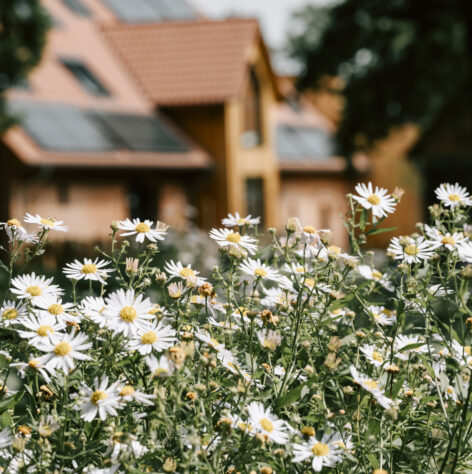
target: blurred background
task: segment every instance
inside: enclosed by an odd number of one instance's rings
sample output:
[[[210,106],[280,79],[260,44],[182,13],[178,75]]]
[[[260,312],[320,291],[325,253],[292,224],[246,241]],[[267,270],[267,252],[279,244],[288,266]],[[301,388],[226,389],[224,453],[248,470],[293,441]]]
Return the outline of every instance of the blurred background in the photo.
[[[63,237],[67,256],[73,248],[88,249],[107,238],[110,222],[128,217],[159,219],[180,230],[218,226],[222,216],[236,212],[262,216],[264,226],[282,229],[289,217],[298,216],[303,224],[332,229],[335,244],[348,246],[341,218],[346,210],[345,196],[361,180],[389,188],[402,187],[407,192],[387,226],[397,226],[396,235],[412,232],[421,219],[437,185],[449,181],[471,186],[472,120],[470,61],[472,54],[472,2],[465,0],[201,0],[8,0],[0,3],[0,222],[30,212],[65,221],[72,228]],[[382,234],[369,241],[372,246],[382,248],[391,236]]]

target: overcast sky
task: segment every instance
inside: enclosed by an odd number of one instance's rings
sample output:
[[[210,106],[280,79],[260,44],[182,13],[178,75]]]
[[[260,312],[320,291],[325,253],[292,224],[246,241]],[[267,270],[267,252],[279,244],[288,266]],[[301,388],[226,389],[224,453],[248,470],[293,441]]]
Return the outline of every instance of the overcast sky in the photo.
[[[272,48],[279,49],[284,45],[286,36],[292,11],[309,4],[316,5],[328,3],[329,0],[187,0],[192,4],[201,12],[205,15],[211,18],[223,18],[230,15],[258,17],[267,43]],[[278,69],[287,69],[284,72],[290,73],[289,69],[292,67],[288,62],[284,61],[278,62]]]

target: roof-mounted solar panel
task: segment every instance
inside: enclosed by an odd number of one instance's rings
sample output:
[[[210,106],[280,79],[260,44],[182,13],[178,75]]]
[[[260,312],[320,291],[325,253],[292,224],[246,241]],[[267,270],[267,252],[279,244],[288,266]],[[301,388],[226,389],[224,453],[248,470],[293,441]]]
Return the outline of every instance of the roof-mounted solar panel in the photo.
[[[105,5],[121,20],[128,23],[153,22],[194,20],[197,18],[195,12],[183,0],[102,0]]]

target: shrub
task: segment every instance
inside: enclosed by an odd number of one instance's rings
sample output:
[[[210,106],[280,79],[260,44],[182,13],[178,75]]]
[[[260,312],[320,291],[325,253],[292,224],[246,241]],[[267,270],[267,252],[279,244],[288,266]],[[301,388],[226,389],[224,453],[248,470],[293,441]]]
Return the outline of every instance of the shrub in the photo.
[[[220,249],[220,260],[206,279],[190,264],[169,260],[159,269],[155,263],[168,228],[162,223],[129,219],[111,225],[111,248],[98,250],[98,258],[72,262],[63,269],[72,286],[66,291],[44,276],[25,273],[26,266],[45,251],[47,239],[54,231],[68,231],[61,221],[27,214],[25,221],[38,227],[29,233],[16,218],[2,224],[10,240],[8,264],[1,264],[10,283],[0,310],[3,365],[0,392],[0,465],[8,472],[181,472],[315,472],[407,473],[468,472],[472,467],[471,432],[472,426],[470,373],[472,369],[470,283],[472,276],[472,238],[468,212],[472,203],[466,190],[457,185],[442,185],[436,192],[441,203],[431,207],[431,224],[419,225],[415,235],[394,237],[387,251],[389,262],[381,271],[373,267],[373,253],[361,250],[369,235],[389,230],[380,226],[402,196],[398,189],[392,195],[369,184],[356,186],[356,196],[348,195],[350,211],[345,219],[353,254],[330,244],[330,234],[291,218],[282,237],[269,228],[270,246],[258,247],[257,218],[229,216],[209,235]]]

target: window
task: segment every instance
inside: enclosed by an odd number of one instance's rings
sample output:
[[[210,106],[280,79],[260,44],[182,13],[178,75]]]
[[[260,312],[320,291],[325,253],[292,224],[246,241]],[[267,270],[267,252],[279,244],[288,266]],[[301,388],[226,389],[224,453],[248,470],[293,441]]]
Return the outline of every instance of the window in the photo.
[[[71,11],[80,16],[86,17],[90,17],[91,16],[91,12],[89,8],[80,0],[62,0],[62,3],[70,9]]]
[[[197,17],[194,10],[181,0],[102,0],[109,9],[121,20],[128,23],[147,22],[176,21],[195,20]]]
[[[260,88],[258,79],[253,69],[251,68],[249,78],[249,85],[244,104],[244,132],[242,136],[242,143],[244,147],[253,147],[262,143],[262,129],[261,106]]]
[[[139,180],[133,180],[128,189],[128,201],[131,218],[148,219],[154,221],[156,220],[157,210],[157,194],[155,185],[150,184]]]
[[[254,217],[261,217],[261,224],[264,225],[264,197],[263,180],[260,178],[252,178],[246,180],[246,190],[247,212]]]
[[[77,60],[63,59],[61,61],[64,66],[71,72],[81,85],[84,90],[93,95],[98,96],[108,96],[111,94],[109,92],[92,72],[81,62]]]

